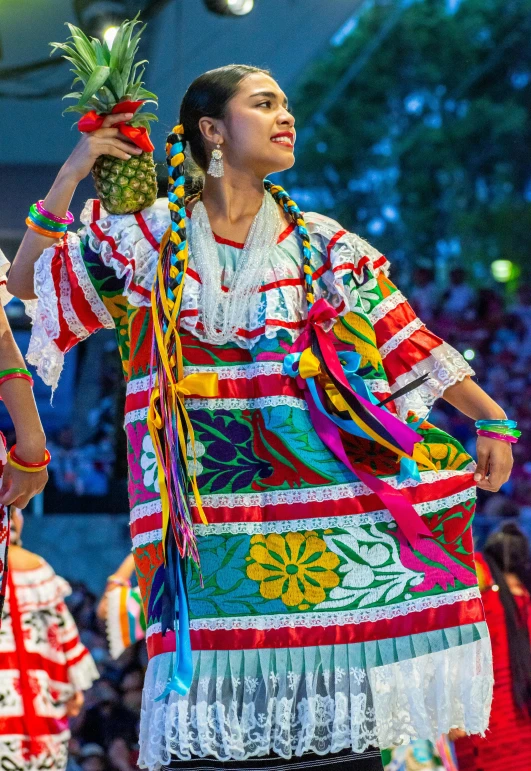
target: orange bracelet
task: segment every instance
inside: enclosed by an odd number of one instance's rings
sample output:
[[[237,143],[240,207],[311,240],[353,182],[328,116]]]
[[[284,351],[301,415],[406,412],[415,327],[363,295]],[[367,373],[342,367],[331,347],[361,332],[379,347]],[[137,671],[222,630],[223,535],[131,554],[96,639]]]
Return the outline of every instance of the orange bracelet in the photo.
[[[62,238],[63,233],[48,231],[35,224],[28,216],[25,221],[28,228],[41,235],[57,240]]]

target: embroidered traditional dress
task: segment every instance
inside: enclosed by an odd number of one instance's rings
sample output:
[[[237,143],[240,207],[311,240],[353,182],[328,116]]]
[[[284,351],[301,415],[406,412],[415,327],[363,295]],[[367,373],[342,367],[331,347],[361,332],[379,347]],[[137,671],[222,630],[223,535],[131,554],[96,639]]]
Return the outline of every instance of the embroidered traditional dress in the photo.
[[[475,496],[471,459],[456,440],[424,421],[418,429],[425,439],[422,450],[435,466],[416,478],[401,474],[395,455],[369,440],[350,438],[349,455],[366,469],[384,478],[410,500],[435,537],[414,552],[386,508],[320,441],[310,420],[306,401],[296,379],[283,373],[284,356],[306,325],[300,239],[292,227],[284,231],[264,262],[262,287],[251,300],[236,341],[215,347],[203,341],[200,279],[191,253],[183,294],[180,331],[186,374],[216,372],[220,386],[216,397],[185,399],[196,437],[195,466],[208,526],[194,510],[203,581],[190,570],[187,577],[194,670],[192,686],[186,697],[173,692],[159,702],[174,663],[175,635],[161,635],[161,590],[164,574],[156,460],[146,423],[151,379],[152,328],[150,302],[159,242],[170,221],[163,200],[138,215],[109,216],[90,201],[82,214],[83,230],[44,252],[35,267],[34,327],[29,356],[49,384],[57,382],[64,352],[99,328],[116,328],[127,386],[125,425],[128,441],[131,532],[144,613],[149,657],[141,724],[140,765],[153,768],[196,755],[237,760],[273,752],[286,758],[308,751],[324,754],[350,748],[359,753],[372,743],[384,748],[418,737],[434,740],[454,724],[482,734],[487,725],[492,685],[490,647],[474,570],[471,525]],[[358,372],[371,393],[382,399],[428,372],[427,382],[389,406],[404,420],[422,419],[446,387],[474,373],[458,353],[426,329],[388,277],[389,263],[374,248],[327,217],[311,213],[304,215],[311,238],[316,299],[325,298],[342,316],[349,314],[349,330],[341,332],[343,351],[360,353]],[[228,292],[242,244],[216,239]]]
[[[75,623],[63,600],[71,591],[66,581],[56,575],[50,565],[43,561],[41,566],[33,569],[8,571],[8,587],[0,630],[0,767],[19,771],[60,770],[66,767],[68,742],[70,735],[66,713],[66,704],[76,691],[88,689],[99,674],[90,654],[80,640]]]

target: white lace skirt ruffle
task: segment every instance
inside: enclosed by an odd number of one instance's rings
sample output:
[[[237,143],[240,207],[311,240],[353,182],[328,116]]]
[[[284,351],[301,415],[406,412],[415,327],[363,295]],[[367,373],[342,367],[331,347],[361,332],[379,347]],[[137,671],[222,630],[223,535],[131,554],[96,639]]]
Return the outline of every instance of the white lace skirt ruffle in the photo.
[[[322,755],[348,748],[359,753],[371,745],[388,747],[419,738],[435,740],[454,725],[472,733],[484,733],[488,723],[493,682],[490,643],[484,623],[381,641],[344,645],[225,651],[200,651],[194,653],[194,676],[190,693],[184,697],[174,692],[160,703],[154,699],[164,690],[172,666],[173,654],[161,654],[150,661],[145,680],[140,732],[140,767],[157,770],[174,759],[213,756],[221,761],[262,756],[271,752],[287,759],[310,751]]]

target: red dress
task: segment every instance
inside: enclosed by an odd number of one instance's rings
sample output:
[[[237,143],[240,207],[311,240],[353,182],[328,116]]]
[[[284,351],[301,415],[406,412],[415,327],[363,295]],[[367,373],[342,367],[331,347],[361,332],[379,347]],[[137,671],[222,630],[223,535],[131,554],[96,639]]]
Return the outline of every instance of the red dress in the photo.
[[[494,674],[494,685],[492,709],[489,728],[484,739],[478,735],[467,737],[456,742],[456,748],[459,771],[531,771],[531,716],[517,708],[513,695],[507,630],[504,611],[498,592],[490,585],[481,593],[492,643]],[[513,595],[522,623],[527,624],[531,637],[531,598],[527,593],[521,596]],[[481,579],[481,568],[477,572]]]

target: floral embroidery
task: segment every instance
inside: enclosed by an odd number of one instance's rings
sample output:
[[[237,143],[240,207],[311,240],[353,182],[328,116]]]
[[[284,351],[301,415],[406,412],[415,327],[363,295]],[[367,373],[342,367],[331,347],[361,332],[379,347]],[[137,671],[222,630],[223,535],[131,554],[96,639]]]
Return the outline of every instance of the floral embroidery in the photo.
[[[190,474],[196,474],[198,477],[203,471],[203,466],[198,459],[204,455],[206,451],[205,446],[199,441],[195,441],[195,460],[194,457],[194,449],[191,442],[188,442],[186,450],[188,462],[188,469]]]
[[[247,568],[247,577],[260,582],[260,594],[267,599],[276,599],[280,597],[285,605],[289,607],[299,606],[300,610],[309,609],[309,603],[314,604],[322,602],[326,599],[325,589],[336,587],[339,583],[339,578],[334,571],[340,563],[339,557],[328,549],[324,540],[318,537],[314,531],[308,531],[304,534],[299,532],[289,533],[285,536],[274,533],[267,536],[256,535],[251,538],[250,558],[254,561]]]
[[[159,486],[157,470],[157,460],[152,439],[148,432],[144,437],[142,444],[142,452],[140,460],[140,465],[143,471],[143,482],[145,487],[156,492],[159,492]]]
[[[426,455],[431,459],[438,470],[445,469],[457,470],[466,467],[470,461],[470,456],[465,452],[461,450],[453,444],[447,443],[427,443],[425,442],[418,445],[420,452]]]
[[[370,311],[374,302],[380,299],[379,293],[372,291],[377,289],[377,282],[376,278],[370,278],[365,283],[358,287],[349,280],[345,285],[345,288],[349,295],[349,306],[352,309],[359,305],[366,313]]]

